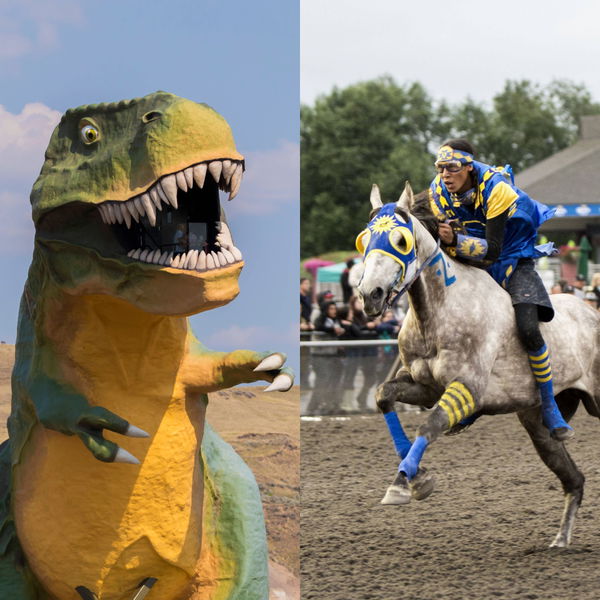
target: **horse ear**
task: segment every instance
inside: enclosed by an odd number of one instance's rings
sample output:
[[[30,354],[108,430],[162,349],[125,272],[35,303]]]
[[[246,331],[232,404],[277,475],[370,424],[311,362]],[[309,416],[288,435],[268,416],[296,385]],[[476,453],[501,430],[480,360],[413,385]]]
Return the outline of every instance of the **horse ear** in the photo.
[[[373,209],[375,210],[381,208],[383,205],[381,198],[380,191],[377,184],[373,184],[370,196],[370,201]]]
[[[406,210],[410,212],[413,206],[414,196],[412,189],[408,181],[406,181],[404,190],[396,204],[398,208]]]

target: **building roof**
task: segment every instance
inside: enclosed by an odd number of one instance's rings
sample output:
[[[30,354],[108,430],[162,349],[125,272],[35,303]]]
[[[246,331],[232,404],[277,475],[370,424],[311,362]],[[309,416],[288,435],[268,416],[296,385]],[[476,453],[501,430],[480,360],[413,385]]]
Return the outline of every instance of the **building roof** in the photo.
[[[582,136],[574,145],[559,152],[523,171],[515,177],[515,183],[532,197],[547,205],[565,205],[600,204],[600,115],[582,117]]]

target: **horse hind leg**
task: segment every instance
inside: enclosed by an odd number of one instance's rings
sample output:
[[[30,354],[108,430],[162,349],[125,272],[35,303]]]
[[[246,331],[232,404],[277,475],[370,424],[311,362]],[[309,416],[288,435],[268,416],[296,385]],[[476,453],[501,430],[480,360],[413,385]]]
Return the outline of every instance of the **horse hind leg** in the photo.
[[[520,421],[528,433],[539,456],[560,480],[565,494],[565,504],[558,532],[549,547],[567,547],[570,543],[577,510],[582,502],[585,479],[566,449],[563,443],[553,439],[543,424],[540,409],[536,408],[518,414]]]

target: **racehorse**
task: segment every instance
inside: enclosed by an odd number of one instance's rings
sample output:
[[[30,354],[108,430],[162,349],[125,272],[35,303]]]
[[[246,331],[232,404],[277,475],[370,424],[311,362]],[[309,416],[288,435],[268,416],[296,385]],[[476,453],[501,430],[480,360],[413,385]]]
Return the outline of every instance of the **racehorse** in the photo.
[[[563,443],[553,439],[542,422],[540,397],[524,349],[519,342],[510,296],[485,270],[453,260],[441,249],[437,236],[437,222],[431,213],[426,195],[415,198],[408,183],[398,202],[383,205],[376,184],[371,193],[372,214],[368,227],[357,237],[357,247],[364,255],[364,273],[358,288],[368,315],[380,315],[394,294],[408,292],[410,309],[400,331],[398,340],[402,365],[394,377],[379,386],[376,395],[377,405],[383,413],[401,461],[396,478],[383,499],[382,504],[405,504],[412,498],[423,499],[433,491],[433,477],[418,465],[426,449],[441,433],[459,430],[477,416],[516,412],[540,457],[561,481],[565,495],[565,506],[559,530],[551,546],[564,547],[569,545],[575,517],[583,496],[584,478]],[[600,418],[600,357],[598,350],[600,335],[600,314],[572,295],[552,295],[555,316],[551,322],[541,324],[542,332],[550,350],[557,404],[568,422],[581,401],[590,415]],[[412,444],[405,434],[395,411],[395,401],[431,409]]]

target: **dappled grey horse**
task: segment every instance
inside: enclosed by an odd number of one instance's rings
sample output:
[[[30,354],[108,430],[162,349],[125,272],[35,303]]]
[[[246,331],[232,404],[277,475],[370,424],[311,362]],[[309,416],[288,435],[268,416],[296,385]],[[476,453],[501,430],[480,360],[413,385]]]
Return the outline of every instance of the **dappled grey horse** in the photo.
[[[383,504],[405,504],[412,498],[423,499],[433,491],[433,477],[418,465],[427,446],[443,432],[458,428],[473,415],[516,412],[541,458],[561,481],[566,497],[565,507],[558,533],[551,545],[561,547],[569,545],[575,516],[583,496],[584,478],[562,443],[553,439],[542,422],[540,397],[524,350],[519,341],[510,296],[484,270],[463,264],[448,257],[439,247],[436,222],[428,211],[428,202],[414,203],[413,193],[408,184],[397,203],[382,204],[377,186],[372,186],[371,203],[377,213],[357,239],[357,247],[365,256],[364,274],[358,288],[369,316],[381,314],[393,294],[408,291],[410,309],[398,337],[402,365],[395,377],[379,386],[376,401],[384,415],[397,451],[401,458],[398,475],[382,500]],[[542,333],[550,349],[557,403],[567,421],[572,417],[581,401],[591,416],[600,417],[600,371],[599,356],[600,314],[572,295],[552,295],[555,317],[550,323],[541,323]],[[412,444],[405,435],[394,408],[395,401],[431,409]]]

